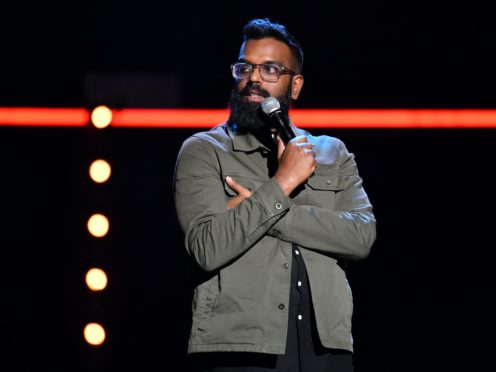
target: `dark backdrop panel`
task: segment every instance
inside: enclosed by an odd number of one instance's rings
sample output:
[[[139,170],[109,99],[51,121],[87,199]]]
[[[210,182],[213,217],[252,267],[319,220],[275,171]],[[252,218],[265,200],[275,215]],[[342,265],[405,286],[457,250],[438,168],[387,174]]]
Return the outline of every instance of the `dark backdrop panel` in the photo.
[[[494,2],[490,0],[422,0],[403,2],[390,0],[320,1],[302,1],[295,3],[266,2],[257,4],[240,3],[238,8],[228,1],[188,2],[175,2],[173,10],[169,2],[143,1],[136,3],[97,2],[73,0],[70,8],[44,1],[26,7],[23,2],[5,1],[1,13],[6,15],[0,24],[0,104],[19,106],[90,106],[104,104],[120,107],[154,106],[167,107],[226,107],[231,82],[229,65],[236,60],[241,42],[242,27],[250,18],[267,17],[287,25],[303,46],[305,54],[305,88],[299,102],[299,107],[387,107],[494,107],[496,75],[493,68],[496,63],[494,15]],[[177,96],[156,87],[157,81],[168,81]]]
[[[181,144],[195,130],[135,129],[108,129],[100,131],[88,127],[59,129],[0,128],[1,224],[0,244],[3,264],[0,278],[2,297],[0,324],[4,347],[1,351],[0,364],[8,371],[183,371],[189,323],[191,287],[188,258],[183,247],[183,238],[176,221],[171,188],[175,159]],[[496,245],[494,233],[495,130],[332,130],[312,131],[341,137],[355,155],[378,220],[378,238],[369,259],[351,264],[348,269],[355,300],[354,333],[356,346],[355,367],[358,372],[449,370],[461,366],[469,370],[482,370],[489,357],[489,343],[484,343],[492,317],[491,253]],[[93,185],[86,174],[90,161],[100,156],[109,160],[114,169],[110,181],[103,185]],[[102,266],[109,273],[109,287],[102,293],[89,293],[84,284],[85,271],[91,266]],[[109,214],[111,225],[109,236],[101,239],[90,238],[85,227],[87,219],[95,210]],[[82,339],[83,325],[90,321],[102,321],[108,332],[107,342],[101,347],[89,347]]]

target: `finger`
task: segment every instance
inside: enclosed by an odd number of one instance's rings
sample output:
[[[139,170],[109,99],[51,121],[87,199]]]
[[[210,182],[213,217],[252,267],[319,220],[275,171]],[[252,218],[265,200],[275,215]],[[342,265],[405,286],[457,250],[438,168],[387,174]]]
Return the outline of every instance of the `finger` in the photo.
[[[277,138],[277,142],[278,148],[277,155],[278,159],[280,159],[286,147],[284,143],[278,135]]]
[[[297,136],[293,138],[290,142],[297,143],[308,142],[307,137],[308,136],[302,135],[298,136]]]
[[[241,203],[242,199],[243,200],[245,199],[237,195],[237,197],[232,198],[227,201],[227,207],[228,209],[232,209],[236,207],[237,205]]]
[[[309,142],[302,142],[300,143],[299,143],[294,144],[298,147],[302,147],[312,149],[316,146]]]
[[[247,189],[235,181],[232,177],[228,176],[226,178],[226,182],[230,188],[234,190],[238,194],[246,197],[251,195],[251,192]]]
[[[316,156],[316,154],[314,150],[312,149],[306,148],[305,147],[304,152],[310,154],[314,157]]]

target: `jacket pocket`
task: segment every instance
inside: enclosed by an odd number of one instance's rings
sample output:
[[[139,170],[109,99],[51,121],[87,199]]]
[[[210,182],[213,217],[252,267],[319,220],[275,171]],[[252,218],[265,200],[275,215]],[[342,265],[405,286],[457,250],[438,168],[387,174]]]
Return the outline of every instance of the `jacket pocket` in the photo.
[[[207,281],[202,283],[197,287],[195,289],[193,297],[193,313],[191,331],[191,337],[195,338],[197,343],[196,337],[203,337],[209,333],[209,328],[211,321],[211,317],[216,304],[219,293],[219,279],[217,274]]]
[[[194,294],[193,303],[193,312],[195,318],[203,318],[209,316],[212,312],[215,307],[216,302],[219,294],[219,279],[217,274],[205,282],[196,287]]]
[[[309,178],[307,182],[307,201],[308,205],[312,205],[328,209],[334,209],[334,201],[336,193],[344,189],[343,181],[339,175],[339,172],[335,169],[325,169],[328,167],[322,166],[316,169],[316,173]]]

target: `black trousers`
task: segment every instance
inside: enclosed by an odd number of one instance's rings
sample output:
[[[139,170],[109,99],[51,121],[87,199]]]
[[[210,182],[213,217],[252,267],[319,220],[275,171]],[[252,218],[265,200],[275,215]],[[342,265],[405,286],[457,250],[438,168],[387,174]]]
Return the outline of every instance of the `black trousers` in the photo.
[[[198,353],[190,356],[190,370],[200,372],[332,372],[353,372],[352,354],[348,351],[329,349],[322,346],[318,336],[312,305],[310,289],[306,269],[302,258],[297,246],[293,246],[293,259],[291,279],[288,332],[286,350],[285,355],[276,355],[257,353],[224,352],[214,353]]]

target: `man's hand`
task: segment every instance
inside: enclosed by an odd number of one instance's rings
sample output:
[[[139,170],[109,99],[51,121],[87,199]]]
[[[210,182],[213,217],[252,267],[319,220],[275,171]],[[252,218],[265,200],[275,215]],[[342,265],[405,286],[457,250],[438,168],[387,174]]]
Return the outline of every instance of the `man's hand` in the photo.
[[[234,208],[245,199],[251,196],[252,194],[250,191],[232,179],[232,177],[227,176],[226,178],[226,182],[230,188],[234,190],[238,195],[228,200],[227,204],[227,208],[230,209]]]
[[[293,190],[308,179],[313,173],[316,167],[315,154],[313,150],[314,146],[310,143],[308,141],[306,136],[299,136],[294,138],[285,146],[282,140],[278,137],[278,149],[279,167],[274,177],[287,197],[289,196]]]

